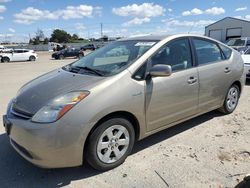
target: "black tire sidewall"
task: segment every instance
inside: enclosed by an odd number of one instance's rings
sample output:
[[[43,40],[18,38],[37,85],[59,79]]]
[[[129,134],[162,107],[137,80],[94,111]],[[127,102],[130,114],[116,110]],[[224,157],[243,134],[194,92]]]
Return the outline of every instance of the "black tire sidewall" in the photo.
[[[94,168],[101,171],[106,171],[114,168],[118,166],[124,162],[127,157],[131,152],[132,151],[135,139],[135,134],[134,129],[131,123],[127,120],[123,118],[114,118],[106,121],[98,126],[89,137],[87,147],[85,151],[86,152],[85,157],[86,157],[86,161]],[[128,130],[130,138],[130,142],[127,150],[123,156],[117,161],[113,163],[107,164],[108,163],[103,163],[99,158],[97,154],[97,145],[100,138],[102,134],[105,130],[114,125],[121,125],[125,127]]]
[[[63,55],[59,55],[59,59],[61,60],[65,58],[64,57]]]
[[[3,57],[2,60],[3,58],[2,62],[5,63],[10,62],[10,59],[7,57]]]
[[[30,56],[29,59],[31,61],[35,61],[36,60],[35,56]]]

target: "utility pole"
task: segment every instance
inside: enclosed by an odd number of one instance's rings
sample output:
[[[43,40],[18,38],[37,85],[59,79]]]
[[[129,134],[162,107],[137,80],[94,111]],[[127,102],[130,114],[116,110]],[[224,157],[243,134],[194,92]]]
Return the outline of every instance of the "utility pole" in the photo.
[[[101,29],[101,39],[103,36],[103,23],[100,23]]]

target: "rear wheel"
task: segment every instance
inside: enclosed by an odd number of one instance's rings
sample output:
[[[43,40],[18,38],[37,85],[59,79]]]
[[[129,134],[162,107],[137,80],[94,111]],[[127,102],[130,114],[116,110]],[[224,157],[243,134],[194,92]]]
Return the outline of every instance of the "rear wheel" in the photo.
[[[225,114],[229,114],[233,112],[236,108],[237,107],[240,95],[240,91],[238,86],[234,84],[229,88],[229,89],[227,93],[227,95],[224,101],[223,106],[218,110]]]
[[[127,120],[123,118],[115,118],[106,121],[96,128],[92,134],[89,137],[87,145],[85,152],[86,152],[86,159],[89,164],[94,168],[101,171],[104,171],[112,169],[118,166],[123,163],[132,150],[134,144],[135,138],[135,134],[134,129],[131,123]]]
[[[36,57],[34,56],[30,56],[29,59],[29,61],[35,61],[36,59]]]
[[[65,58],[64,57],[63,55],[59,55],[59,58],[60,60]]]
[[[10,58],[6,57],[2,57],[1,62],[5,63],[10,62]]]

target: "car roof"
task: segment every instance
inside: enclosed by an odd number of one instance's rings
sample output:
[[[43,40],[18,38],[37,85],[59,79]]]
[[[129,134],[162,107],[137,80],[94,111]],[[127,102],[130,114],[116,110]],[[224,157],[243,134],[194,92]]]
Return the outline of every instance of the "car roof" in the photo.
[[[120,41],[135,40],[140,40],[144,41],[145,39],[145,41],[152,40],[157,40],[159,41],[164,39],[172,35],[141,35],[139,36],[133,36],[126,38],[120,39]]]
[[[33,51],[31,49],[12,49],[15,50],[24,50]]]
[[[148,41],[152,40],[153,42],[153,40],[158,41],[164,40],[168,38],[172,38],[189,37],[197,37],[207,39],[214,40],[210,38],[202,35],[192,34],[174,34],[172,35],[154,35],[134,36],[126,38],[121,39],[118,41],[123,41],[136,40],[140,40],[144,41],[142,40]]]

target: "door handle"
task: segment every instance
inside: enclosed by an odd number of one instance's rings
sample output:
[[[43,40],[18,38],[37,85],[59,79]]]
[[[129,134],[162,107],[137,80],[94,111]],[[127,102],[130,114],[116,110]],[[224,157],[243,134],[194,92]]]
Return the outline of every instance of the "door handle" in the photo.
[[[189,78],[187,82],[189,83],[187,84],[193,84],[197,82],[197,78],[196,78],[192,76],[192,77]]]
[[[232,70],[228,67],[226,67],[224,71],[226,73],[230,73],[231,71]]]

